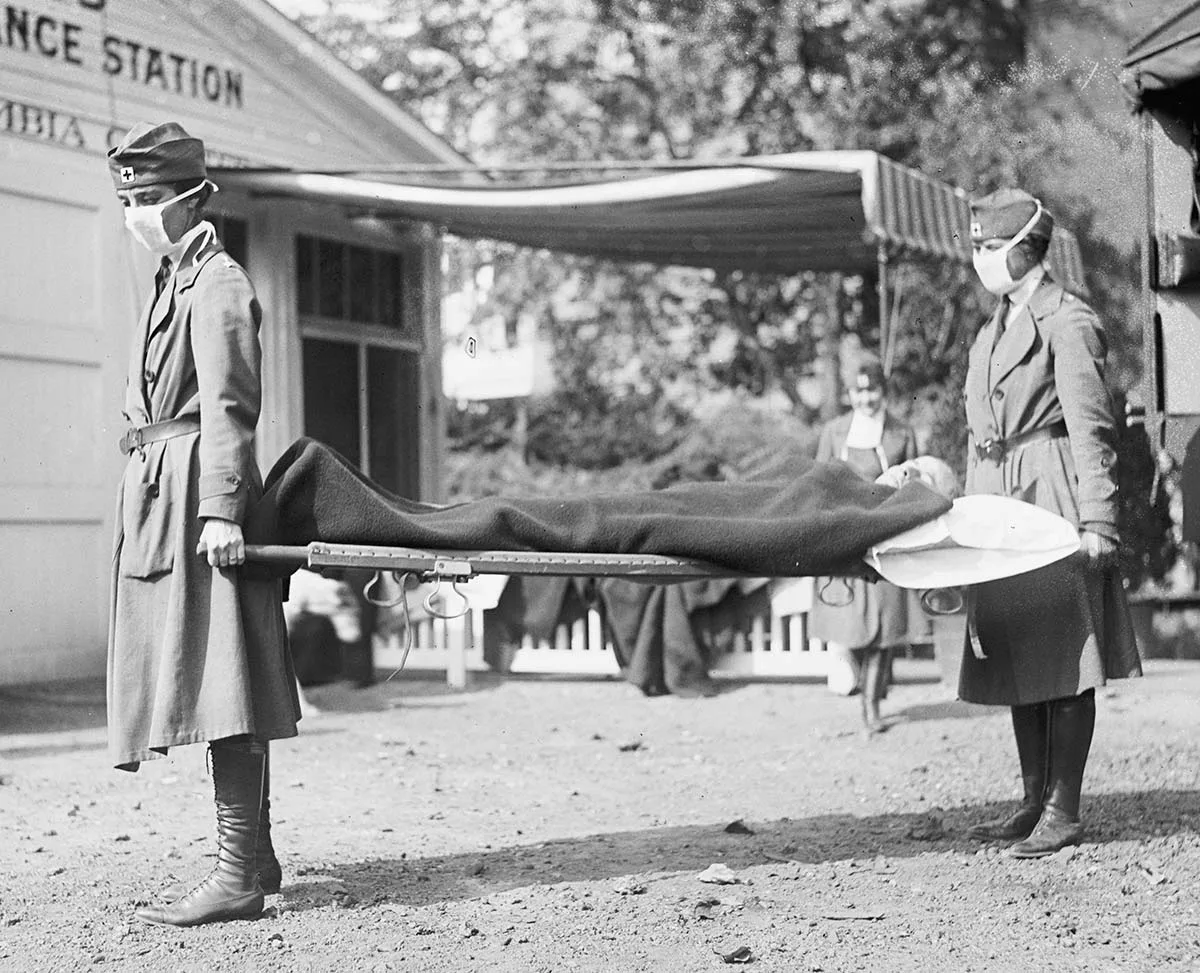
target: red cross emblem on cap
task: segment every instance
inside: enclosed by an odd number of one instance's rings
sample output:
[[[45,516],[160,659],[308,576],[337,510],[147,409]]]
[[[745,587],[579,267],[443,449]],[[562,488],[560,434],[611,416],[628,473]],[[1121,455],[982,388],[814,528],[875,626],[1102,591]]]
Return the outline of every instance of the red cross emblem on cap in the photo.
[[[123,166],[120,171],[120,176],[122,183],[129,183],[135,181],[135,172],[132,166]]]
[[[982,235],[982,227],[980,222],[976,221],[972,221],[970,225],[970,232],[972,236],[977,237]]]

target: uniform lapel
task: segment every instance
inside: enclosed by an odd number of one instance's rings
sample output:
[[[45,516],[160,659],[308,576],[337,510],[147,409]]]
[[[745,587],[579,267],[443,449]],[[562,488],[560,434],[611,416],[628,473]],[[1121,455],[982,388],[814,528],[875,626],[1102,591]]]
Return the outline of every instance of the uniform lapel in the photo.
[[[177,274],[173,273],[166,282],[158,296],[152,303],[143,348],[157,332],[168,323],[172,306],[173,306]]]
[[[180,341],[187,341],[185,336],[176,336],[169,330],[176,320],[187,314],[189,289],[194,285],[198,270],[210,257],[224,250],[210,224],[204,223],[205,229],[192,239],[183,253],[157,299],[151,301],[140,336],[142,352],[138,373],[129,378],[139,384],[149,417],[153,417],[151,385],[163,380],[164,362],[175,353]]]
[[[1026,306],[1031,322],[1036,328],[1044,318],[1058,310],[1064,301],[1069,299],[1065,289],[1047,275]]]
[[[192,286],[199,268],[209,257],[223,249],[210,224],[206,223],[204,232],[199,233],[190,243],[175,267],[174,271],[152,309],[146,338],[147,342],[160,330],[169,324],[172,318],[177,296]]]
[[[128,388],[138,390],[138,402],[145,413],[145,421],[149,421],[150,405],[147,386],[144,378],[147,344],[151,320],[156,302],[153,293],[148,298],[140,316],[134,339],[133,348],[141,351],[130,356],[130,368],[127,378]],[[129,420],[135,424],[140,425],[132,416],[128,416]]]
[[[990,384],[994,389],[1025,359],[1037,340],[1038,335],[1037,320],[1044,316],[1048,305],[1054,299],[1053,295],[1057,288],[1049,278],[1043,277],[1028,301],[1000,336],[993,352]]]
[[[993,311],[978,333],[971,351],[969,360],[970,372],[983,377],[985,382],[992,386],[995,382],[995,378],[989,366],[989,362],[995,342],[995,337],[999,316],[1003,307],[1002,301]]]

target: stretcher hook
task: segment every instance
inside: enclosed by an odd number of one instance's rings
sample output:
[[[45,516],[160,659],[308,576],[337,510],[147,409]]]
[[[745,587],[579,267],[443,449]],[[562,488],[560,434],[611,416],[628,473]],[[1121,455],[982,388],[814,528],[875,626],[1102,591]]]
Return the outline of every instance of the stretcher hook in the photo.
[[[386,596],[380,597],[378,593],[384,583],[383,578],[384,572],[380,570],[375,572],[370,581],[364,586],[363,593],[364,598],[372,604],[378,607],[393,607],[402,602],[407,606],[406,595],[406,583],[409,575],[395,570],[388,572],[398,585],[398,594],[390,598]]]
[[[854,590],[847,579],[838,577],[830,577],[823,580],[817,592],[818,600],[829,607],[844,607],[850,605],[854,600]],[[840,596],[835,596],[831,589],[835,582],[842,584],[842,592]]]
[[[938,587],[922,590],[920,597],[920,603],[926,613],[934,616],[955,614],[963,610],[966,602],[961,588],[951,587]]]
[[[448,612],[439,611],[434,605],[434,600],[438,595],[443,584],[442,578],[436,577],[433,590],[428,593],[423,601],[423,607],[429,615],[446,620],[454,619],[464,615],[470,610],[470,602],[468,596],[460,589],[458,578],[450,582],[451,591],[460,599],[461,605],[458,611]]]

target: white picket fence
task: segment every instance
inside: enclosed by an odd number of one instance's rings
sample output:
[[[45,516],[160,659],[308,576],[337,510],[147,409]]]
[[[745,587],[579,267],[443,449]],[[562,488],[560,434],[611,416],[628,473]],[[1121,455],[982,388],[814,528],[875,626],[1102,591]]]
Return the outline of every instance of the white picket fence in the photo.
[[[814,589],[812,578],[772,582],[768,611],[748,616],[710,668],[713,676],[748,677],[825,677],[828,668],[824,643],[808,637],[807,616],[812,604]],[[413,642],[404,665],[406,671],[442,671],[451,687],[465,688],[469,672],[487,670],[483,651],[488,606],[494,606],[500,590],[485,590],[476,595],[474,580],[464,588],[473,606],[466,614],[454,619],[415,617]],[[559,625],[551,640],[537,641],[527,636],[505,662],[509,672],[530,674],[619,675],[620,669],[611,645],[604,639],[602,618],[598,609],[592,608],[572,625]],[[376,639],[375,665],[385,671],[399,666],[404,651],[398,635]]]

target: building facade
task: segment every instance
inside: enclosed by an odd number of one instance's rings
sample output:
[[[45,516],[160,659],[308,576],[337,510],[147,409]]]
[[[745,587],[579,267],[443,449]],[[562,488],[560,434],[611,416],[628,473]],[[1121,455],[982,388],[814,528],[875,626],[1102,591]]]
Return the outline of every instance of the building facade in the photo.
[[[464,160],[262,0],[25,0],[0,6],[0,371],[0,684],[93,675],[104,669],[114,492],[123,461],[115,445],[125,426],[120,410],[131,335],[153,279],[153,260],[126,234],[104,155],[134,123],[174,120],[205,141],[218,186],[220,167],[276,167],[315,170],[410,164],[462,164]],[[381,483],[408,496],[436,499],[441,485],[440,246],[436,234],[419,223],[406,227],[337,205],[227,189],[215,195],[209,208],[230,253],[247,267],[263,306],[264,399],[258,446],[264,470],[297,435],[311,434],[335,446]]]

